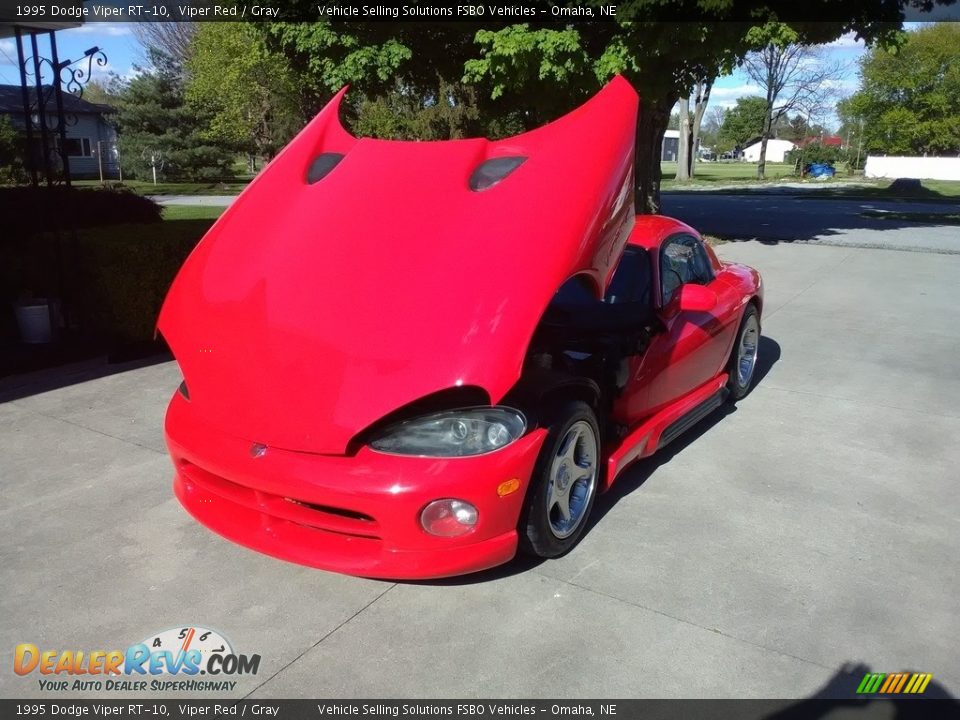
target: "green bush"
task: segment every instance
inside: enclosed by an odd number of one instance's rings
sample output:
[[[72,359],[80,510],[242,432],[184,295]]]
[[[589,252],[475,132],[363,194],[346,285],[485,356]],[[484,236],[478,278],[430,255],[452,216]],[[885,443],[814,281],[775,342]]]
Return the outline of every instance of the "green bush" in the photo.
[[[23,155],[25,144],[24,138],[14,127],[7,115],[0,115],[0,184],[14,184],[28,181],[28,177],[25,167]]]
[[[790,151],[785,155],[785,161],[794,165],[799,160],[804,167],[811,164],[825,164],[834,165],[839,161],[841,154],[841,148],[834,145],[825,145],[819,142],[812,142],[802,148],[798,148]]]
[[[165,222],[158,226],[122,225],[106,229],[92,229],[81,233],[79,241],[80,266],[77,279],[84,292],[83,309],[87,333],[121,342],[139,342],[153,339],[157,318],[165,296],[178,270],[211,223],[203,220]]]
[[[28,235],[44,231],[60,231],[78,228],[113,225],[123,223],[147,223],[160,221],[162,208],[150,199],[126,190],[87,188],[68,188],[62,187],[14,187],[0,188],[0,217],[4,217],[4,229],[9,236]]]
[[[79,321],[81,335],[94,341],[120,345],[153,340],[158,313],[172,280],[190,252],[212,223],[211,218],[116,225],[108,227],[91,227],[70,235],[46,233],[4,239],[0,244],[0,300],[5,304],[27,297],[58,297],[63,299]]]
[[[846,148],[840,153],[839,160],[846,163],[848,170],[852,172],[857,171],[862,171],[866,160],[867,154],[862,151],[858,152],[857,148]]]

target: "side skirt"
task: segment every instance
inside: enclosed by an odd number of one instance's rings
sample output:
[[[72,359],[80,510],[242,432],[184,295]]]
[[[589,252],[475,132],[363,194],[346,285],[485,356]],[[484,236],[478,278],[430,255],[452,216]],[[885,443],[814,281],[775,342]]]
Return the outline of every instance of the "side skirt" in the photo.
[[[661,449],[681,435],[723,404],[729,392],[725,386],[665,429],[661,436],[657,449]]]
[[[721,405],[726,398],[728,374],[722,373],[649,418],[632,430],[608,456],[606,478],[601,491],[606,491],[626,467],[639,459],[649,456],[676,438]]]

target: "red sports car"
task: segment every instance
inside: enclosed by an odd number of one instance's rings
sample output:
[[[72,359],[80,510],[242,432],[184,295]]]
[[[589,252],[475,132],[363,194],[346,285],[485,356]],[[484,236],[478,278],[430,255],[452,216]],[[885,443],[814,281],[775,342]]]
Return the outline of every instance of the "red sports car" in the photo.
[[[164,430],[175,467],[174,491],[185,508],[208,528],[250,548],[294,562],[367,577],[426,578],[473,572],[509,561],[519,550],[547,558],[570,551],[583,533],[597,493],[606,491],[630,462],[655,452],[724,401],[748,394],[756,362],[764,294],[757,271],[719,260],[694,229],[667,217],[634,215],[633,154],[638,97],[626,80],[617,77],[586,104],[543,128],[502,140],[469,139],[441,142],[402,142],[353,137],[340,125],[338,95],[249,186],[202,239],[174,281],[158,322],[185,378],[170,402]]]

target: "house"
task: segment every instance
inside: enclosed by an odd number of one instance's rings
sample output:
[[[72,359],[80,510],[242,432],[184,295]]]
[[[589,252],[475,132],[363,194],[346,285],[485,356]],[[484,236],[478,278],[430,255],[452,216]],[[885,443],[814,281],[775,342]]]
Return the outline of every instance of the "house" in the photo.
[[[794,143],[790,141],[772,138],[767,141],[767,146],[765,158],[765,162],[784,163],[786,153],[796,148]],[[747,144],[743,150],[742,155],[743,159],[748,162],[758,162],[760,157],[761,147],[761,141],[758,139]]]
[[[679,150],[679,131],[667,129],[665,132],[662,143],[661,158],[661,162],[676,162]]]
[[[664,134],[661,151],[661,162],[676,162],[679,152],[679,140],[680,134],[679,130],[667,129]],[[697,143],[699,146],[699,138]]]
[[[115,111],[108,105],[92,103],[74,95],[64,92],[62,96],[65,125],[65,146],[72,179],[99,178],[102,171],[104,177],[116,177],[119,169],[119,157],[117,151],[117,134],[108,117]],[[26,126],[21,85],[0,85],[0,115],[8,116],[15,127],[22,131]],[[33,121],[33,158],[40,163],[42,138],[37,128],[38,119],[35,114]],[[57,112],[54,94],[49,87],[45,87],[42,93],[45,97],[44,111],[50,116],[55,116]],[[35,88],[30,88],[28,95],[29,106],[35,110],[38,106]],[[59,148],[60,139],[58,134],[50,132],[48,141],[55,151]]]

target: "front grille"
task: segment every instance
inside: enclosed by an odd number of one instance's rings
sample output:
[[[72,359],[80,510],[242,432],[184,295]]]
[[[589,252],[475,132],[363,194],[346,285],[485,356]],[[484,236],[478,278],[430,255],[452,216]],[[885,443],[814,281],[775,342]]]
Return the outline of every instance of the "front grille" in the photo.
[[[345,535],[379,539],[379,525],[375,518],[357,510],[310,502],[260,490],[229,480],[182,459],[178,464],[179,470],[184,477],[201,488],[224,499],[263,513],[304,526]]]

